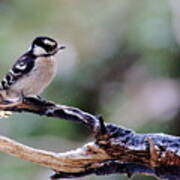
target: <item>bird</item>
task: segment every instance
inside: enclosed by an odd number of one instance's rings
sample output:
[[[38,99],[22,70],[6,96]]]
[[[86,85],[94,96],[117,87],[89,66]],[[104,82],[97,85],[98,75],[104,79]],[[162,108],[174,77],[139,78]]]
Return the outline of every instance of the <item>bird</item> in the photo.
[[[63,45],[59,45],[55,39],[49,37],[43,36],[37,36],[32,42],[29,50],[19,57],[12,67],[3,79],[0,84],[0,89],[1,99],[8,104],[10,103],[14,103],[18,102],[24,98],[22,97],[39,97],[44,90],[51,82],[56,75],[57,67],[57,59],[55,56],[59,51],[64,49],[66,47]],[[0,117],[3,116],[3,111],[0,113]],[[11,113],[7,114],[7,116]],[[6,117],[5,113],[4,117]]]

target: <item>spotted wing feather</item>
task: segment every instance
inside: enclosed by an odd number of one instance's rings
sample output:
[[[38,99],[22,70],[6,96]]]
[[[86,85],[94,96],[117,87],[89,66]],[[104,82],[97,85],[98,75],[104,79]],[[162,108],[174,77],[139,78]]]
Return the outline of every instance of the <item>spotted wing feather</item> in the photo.
[[[1,83],[2,88],[5,90],[9,89],[11,86],[12,85],[18,81],[18,79],[25,75],[29,73],[34,66],[34,61],[35,57],[34,57],[29,53],[27,53],[25,54],[19,58],[13,66],[12,68],[4,78]]]

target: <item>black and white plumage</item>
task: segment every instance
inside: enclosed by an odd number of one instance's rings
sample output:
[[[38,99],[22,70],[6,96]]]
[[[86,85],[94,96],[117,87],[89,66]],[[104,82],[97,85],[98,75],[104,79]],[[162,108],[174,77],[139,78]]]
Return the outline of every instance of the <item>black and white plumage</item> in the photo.
[[[4,78],[1,83],[3,90],[7,90],[11,88],[11,86],[17,82],[18,80],[19,79],[24,76],[28,74],[32,69],[34,67],[35,61],[34,61],[36,57],[35,57],[29,52],[28,52],[25,54],[17,60],[17,61],[13,66],[11,70],[9,72]]]
[[[57,66],[56,62],[55,55],[60,49],[64,49],[64,46],[58,47],[58,46],[57,42],[53,39],[48,37],[36,37],[32,43],[30,50],[20,57],[13,66],[12,68],[2,81],[1,84],[2,88],[0,89],[5,91],[7,97],[4,97],[4,99],[15,99],[20,98],[23,96],[36,96],[40,95],[43,91],[49,84],[52,80],[55,75]]]

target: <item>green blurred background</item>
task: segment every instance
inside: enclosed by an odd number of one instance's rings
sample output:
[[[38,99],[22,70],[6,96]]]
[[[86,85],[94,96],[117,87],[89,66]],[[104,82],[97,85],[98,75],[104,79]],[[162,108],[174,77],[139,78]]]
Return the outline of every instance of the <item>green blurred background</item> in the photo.
[[[29,1],[25,0],[0,0],[0,77],[2,78],[9,68],[20,55],[26,51],[34,37],[41,35],[45,35],[55,38],[62,44],[66,44],[67,48],[58,55],[59,62],[58,73],[54,81],[46,90],[43,95],[46,98],[60,103],[77,107],[94,114],[102,114],[106,122],[110,122],[131,128],[140,133],[153,132],[151,133],[162,132],[180,136],[180,85],[179,81],[180,73],[180,0],[93,0],[89,1],[81,0],[33,0]],[[60,152],[76,148],[91,140],[90,133],[81,125],[66,121],[49,118],[41,117],[31,114],[21,113],[23,114],[14,114],[10,119],[0,119],[0,133],[30,146],[53,151]],[[0,179],[7,180],[12,180],[16,179],[21,180],[47,180],[52,171],[27,162],[25,162],[1,153],[0,156]],[[127,177],[115,175],[106,177],[97,177],[93,176],[82,178],[86,180],[99,179],[126,180]],[[143,176],[136,176],[132,180],[152,180],[155,178]]]

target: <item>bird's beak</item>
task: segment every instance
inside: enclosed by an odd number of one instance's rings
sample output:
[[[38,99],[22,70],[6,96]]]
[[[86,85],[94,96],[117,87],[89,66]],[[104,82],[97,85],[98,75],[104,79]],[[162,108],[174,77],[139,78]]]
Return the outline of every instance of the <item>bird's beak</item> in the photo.
[[[56,53],[60,50],[62,50],[66,48],[65,46],[60,46],[58,47],[57,48],[53,53],[52,51],[51,55],[57,54]]]
[[[65,49],[67,47],[63,46],[59,46],[61,47],[58,47],[58,51],[61,50]]]

